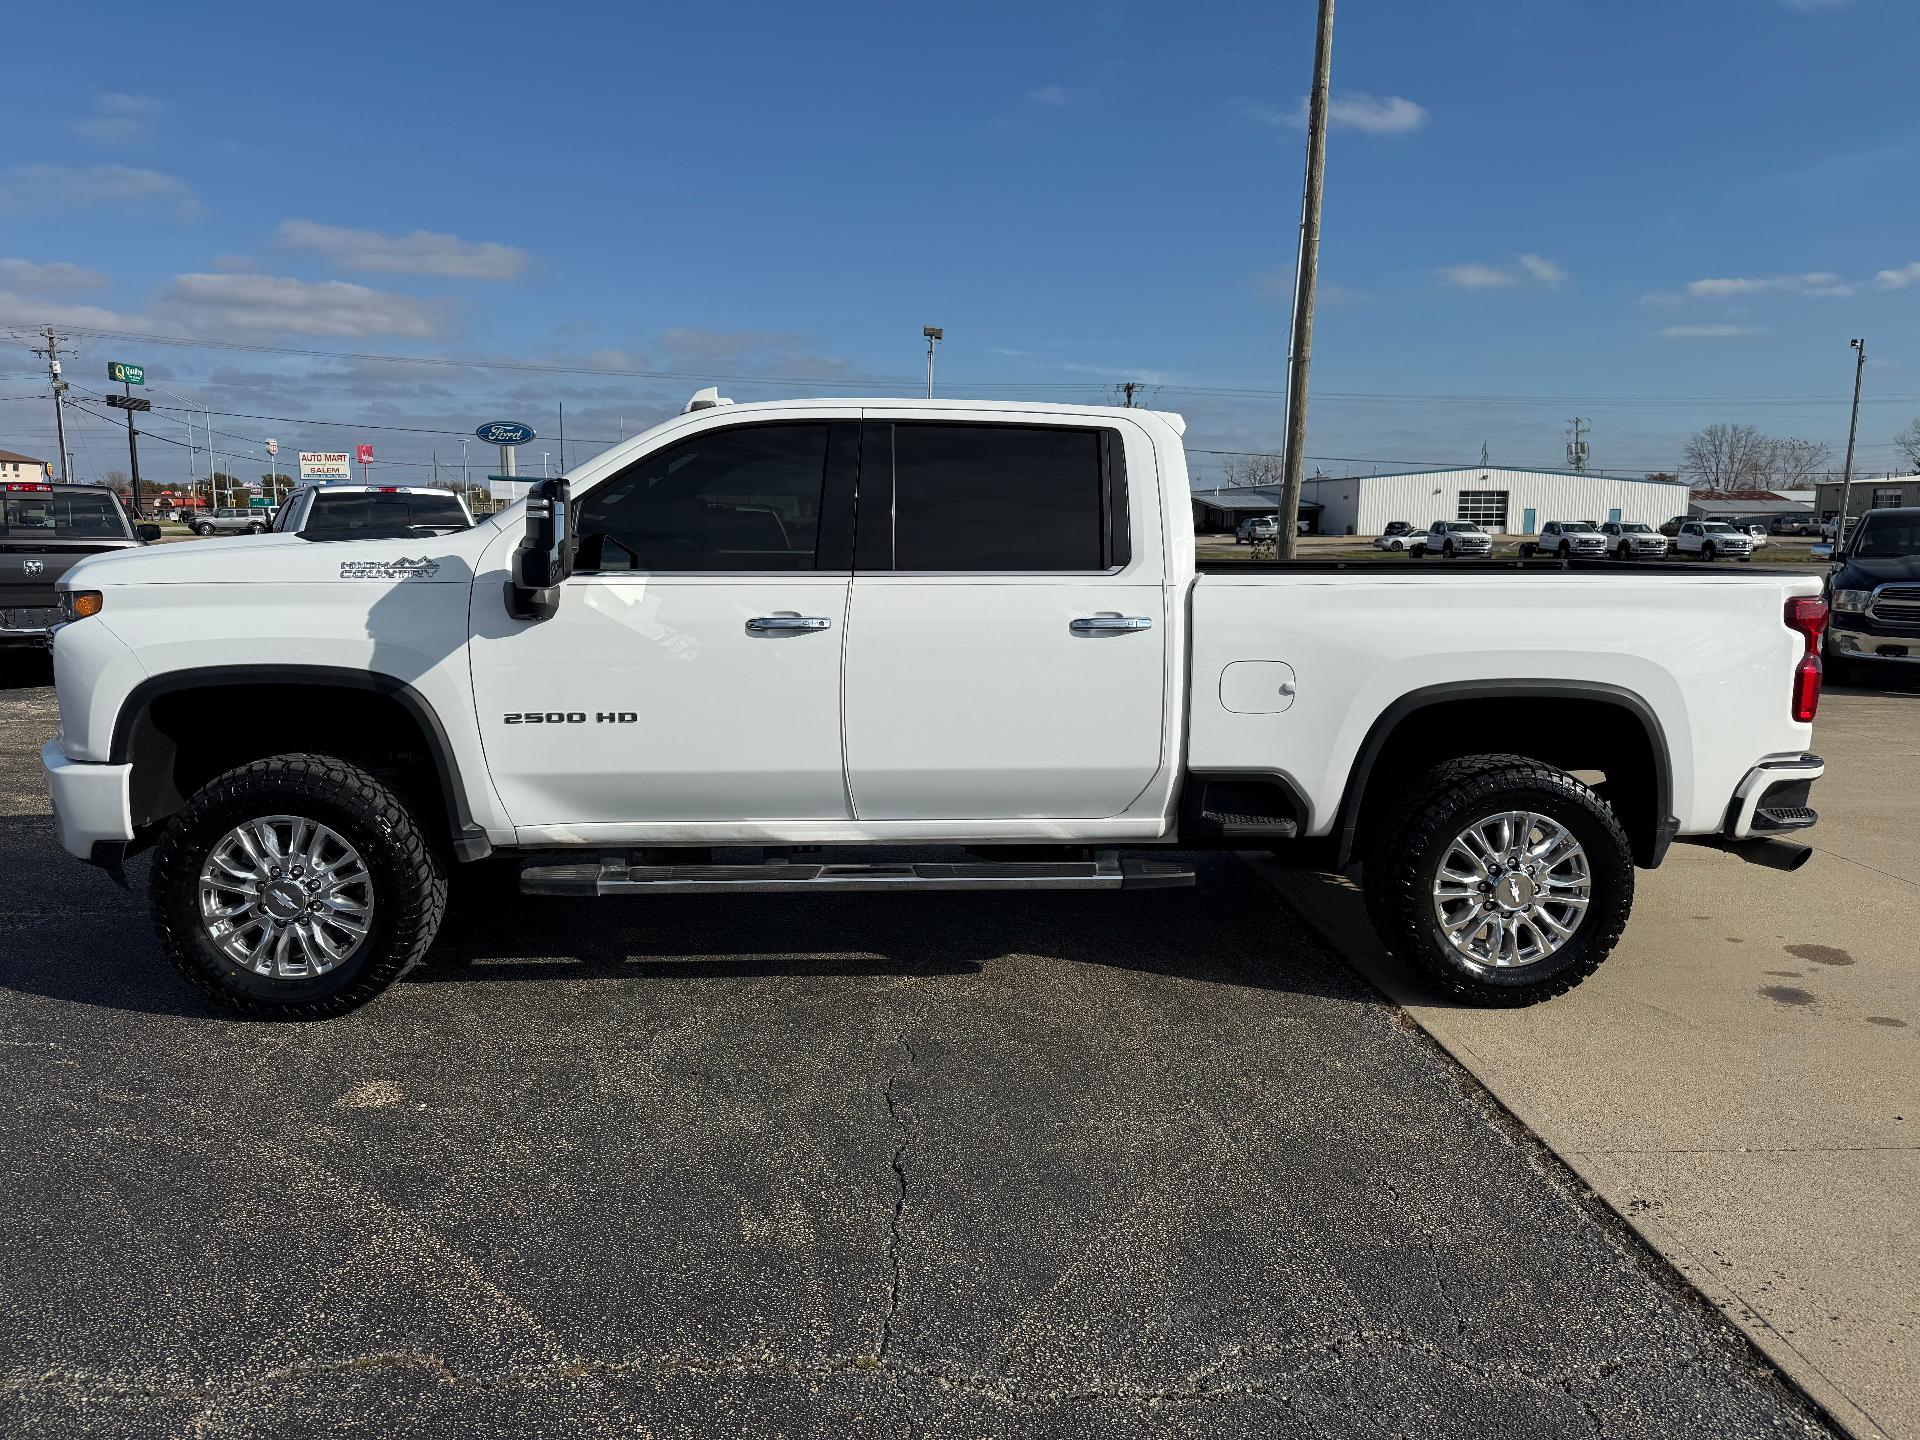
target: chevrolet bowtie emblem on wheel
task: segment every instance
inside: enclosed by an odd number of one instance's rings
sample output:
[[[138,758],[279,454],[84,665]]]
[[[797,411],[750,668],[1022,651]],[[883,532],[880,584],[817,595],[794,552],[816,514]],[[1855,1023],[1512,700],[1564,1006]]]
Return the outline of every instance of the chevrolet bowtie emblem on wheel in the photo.
[[[33,559],[23,560],[23,573],[28,576],[35,576],[43,573],[45,566],[44,561]]]

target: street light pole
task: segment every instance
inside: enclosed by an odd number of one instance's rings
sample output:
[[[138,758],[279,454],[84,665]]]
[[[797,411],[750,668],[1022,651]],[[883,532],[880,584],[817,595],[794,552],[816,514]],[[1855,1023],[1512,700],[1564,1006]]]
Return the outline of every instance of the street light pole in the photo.
[[[931,399],[934,395],[935,347],[944,337],[943,327],[928,325],[923,327],[923,334],[927,340],[927,398]]]
[[[1283,460],[1283,485],[1276,539],[1277,555],[1290,559],[1295,556],[1308,402],[1308,380],[1316,290],[1329,92],[1334,0],[1319,0],[1313,84],[1308,106],[1308,146],[1299,239],[1290,358],[1286,439]]]
[[[1849,504],[1862,377],[1865,355],[1865,338],[1854,338],[1849,343],[1856,352],[1856,370],[1848,441],[1844,465],[1840,508],[1835,523],[1833,547],[1836,554],[1846,538],[1846,521]]]

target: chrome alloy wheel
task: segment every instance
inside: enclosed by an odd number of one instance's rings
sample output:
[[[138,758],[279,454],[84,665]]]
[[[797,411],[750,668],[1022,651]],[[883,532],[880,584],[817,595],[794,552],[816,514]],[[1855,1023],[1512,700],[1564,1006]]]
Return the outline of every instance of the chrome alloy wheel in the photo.
[[[1530,965],[1554,955],[1575,936],[1591,901],[1592,871],[1585,848],[1563,824],[1537,813],[1515,810],[1475,820],[1448,845],[1431,890],[1434,916],[1451,947],[1476,968],[1507,969]]]
[[[225,955],[254,973],[278,979],[307,979],[326,974],[347,959],[368,933],[375,903],[370,873],[359,852],[337,832],[313,820],[292,815],[271,815],[249,820],[227,832],[209,851],[199,877],[198,909],[206,934]]]

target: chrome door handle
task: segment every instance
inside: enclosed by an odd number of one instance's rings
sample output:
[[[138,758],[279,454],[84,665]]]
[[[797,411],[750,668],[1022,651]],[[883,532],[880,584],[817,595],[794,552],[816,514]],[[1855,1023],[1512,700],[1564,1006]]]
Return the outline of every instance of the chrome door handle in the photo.
[[[746,623],[748,630],[760,632],[783,631],[821,631],[830,628],[830,619],[823,617],[811,617],[791,615],[775,615],[751,618]]]
[[[1103,615],[1073,619],[1070,623],[1070,630],[1076,633],[1107,633],[1141,631],[1151,629],[1153,621],[1148,617],[1134,617]]]

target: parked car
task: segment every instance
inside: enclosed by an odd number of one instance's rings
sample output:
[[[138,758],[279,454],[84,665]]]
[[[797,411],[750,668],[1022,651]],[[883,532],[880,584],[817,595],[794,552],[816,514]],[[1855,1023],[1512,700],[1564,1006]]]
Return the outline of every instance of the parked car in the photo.
[[[1277,537],[1278,521],[1276,515],[1250,517],[1241,521],[1236,529],[1236,544],[1247,544],[1273,540]]]
[[[522,893],[579,896],[1142,888],[1193,884],[1186,848],[1266,848],[1339,869],[1362,857],[1371,913],[1388,947],[1451,998],[1500,1006],[1546,999],[1582,981],[1611,951],[1630,915],[1636,866],[1657,866],[1677,835],[1731,845],[1815,823],[1802,798],[1825,767],[1810,751],[1825,608],[1815,576],[1605,567],[1588,576],[1492,567],[1466,585],[1407,566],[1392,583],[1348,562],[1196,563],[1180,420],[1153,412],[1047,404],[848,398],[701,407],[615,446],[488,523],[446,534],[319,545],[287,532],[233,547],[173,546],[82,561],[60,583],[79,619],[55,632],[59,733],[41,752],[61,845],[109,869],[145,844],[160,950],[183,978],[220,1005],[254,1016],[335,1016],[380,994],[434,943],[454,863],[512,855]],[[1699,627],[1647,620],[1711,610],[1710,666]],[[766,855],[716,862],[714,846],[760,846]]]
[[[1603,558],[1610,552],[1606,538],[1592,522],[1582,521],[1565,522],[1551,521],[1543,525],[1536,540],[1521,543],[1520,554],[1525,559],[1544,553],[1560,559],[1585,558]]]
[[[298,534],[315,541],[432,537],[470,528],[474,519],[459,495],[445,488],[329,483],[298,487],[283,503],[273,527],[276,532]]]
[[[219,507],[211,511],[197,512],[190,522],[190,528],[199,536],[206,537],[218,534],[258,534],[267,531],[271,522],[264,510],[241,507]]]
[[[1682,515],[1671,518],[1658,527],[1659,533],[1671,539],[1677,538],[1680,529],[1691,517],[1686,515]]]
[[[1424,533],[1415,531],[1410,522],[1396,520],[1388,523],[1381,535],[1372,542],[1373,548],[1396,552],[1404,551]]]
[[[1774,536],[1807,536],[1817,533],[1818,526],[1810,515],[1776,515],[1769,523],[1769,529]]]
[[[1492,551],[1492,538],[1475,523],[1458,521],[1434,521],[1425,533],[1412,536],[1409,547],[1414,559],[1422,558],[1429,553],[1437,553],[1446,558],[1490,558]]]
[[[1668,541],[1645,522],[1607,521],[1598,528],[1606,541],[1609,553],[1614,559],[1661,558],[1667,555],[1669,548]]]
[[[1752,538],[1748,533],[1724,521],[1689,520],[1681,525],[1674,547],[1677,553],[1696,556],[1702,560],[1711,561],[1722,556],[1734,557],[1751,562],[1753,549]]]
[[[69,569],[87,556],[137,547],[160,537],[160,529],[152,524],[133,525],[114,491],[104,486],[15,481],[0,486],[0,646],[9,648],[46,645],[53,628],[62,620],[58,583]]]
[[[1843,678],[1856,667],[1877,668],[1920,665],[1920,508],[1876,509],[1851,519],[1849,542],[1833,559],[1827,590],[1832,616],[1824,653],[1836,679]]]

